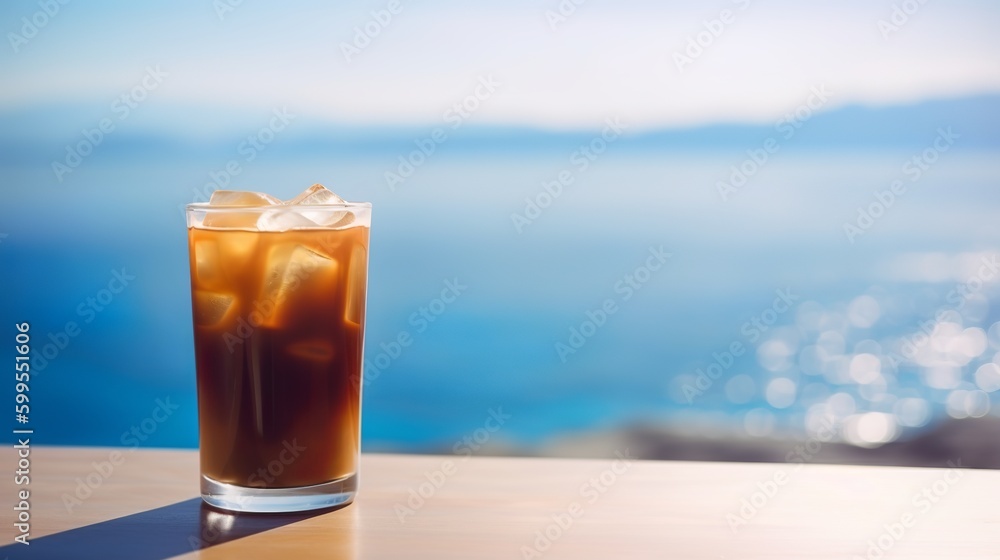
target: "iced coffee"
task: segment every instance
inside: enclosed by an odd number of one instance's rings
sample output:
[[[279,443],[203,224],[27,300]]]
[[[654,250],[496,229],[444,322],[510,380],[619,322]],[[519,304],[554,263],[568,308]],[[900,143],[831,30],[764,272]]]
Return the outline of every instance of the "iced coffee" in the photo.
[[[222,508],[245,511],[288,511],[329,507],[351,502],[356,489],[360,440],[361,369],[362,365],[370,218],[369,203],[348,203],[317,184],[291,200],[283,201],[262,193],[216,190],[209,203],[188,206],[188,228],[199,418],[202,495],[208,503]]]

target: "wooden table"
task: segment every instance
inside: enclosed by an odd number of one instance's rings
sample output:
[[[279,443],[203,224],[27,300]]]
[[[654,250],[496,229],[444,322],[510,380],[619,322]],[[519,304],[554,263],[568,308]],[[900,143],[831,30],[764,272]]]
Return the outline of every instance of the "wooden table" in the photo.
[[[4,513],[2,558],[192,559],[422,558],[433,559],[519,558],[796,559],[1000,559],[1000,472],[991,471],[777,464],[760,464],[366,455],[362,459],[362,488],[355,504],[336,511],[288,515],[230,515],[207,508],[199,501],[197,455],[194,451],[35,447],[30,451],[30,546],[12,543],[17,531],[10,522],[17,492],[12,475],[3,476]],[[18,459],[10,447],[1,453],[12,474]],[[115,452],[124,452],[111,472],[107,469]]]

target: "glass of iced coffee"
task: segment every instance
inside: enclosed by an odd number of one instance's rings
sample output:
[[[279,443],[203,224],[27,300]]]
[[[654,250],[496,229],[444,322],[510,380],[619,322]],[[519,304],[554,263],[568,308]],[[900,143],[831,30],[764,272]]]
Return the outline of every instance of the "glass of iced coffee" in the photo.
[[[209,202],[187,205],[187,212],[200,436],[201,492],[206,503],[228,510],[258,512],[289,512],[346,505],[352,501],[357,489],[360,440],[361,378],[371,204],[347,202],[318,184],[286,202],[260,192],[216,191]]]

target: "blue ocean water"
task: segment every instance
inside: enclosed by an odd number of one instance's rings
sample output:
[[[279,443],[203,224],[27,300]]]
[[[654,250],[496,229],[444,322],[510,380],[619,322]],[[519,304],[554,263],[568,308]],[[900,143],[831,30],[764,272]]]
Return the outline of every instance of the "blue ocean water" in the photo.
[[[448,448],[481,426],[493,408],[512,415],[495,441],[516,449],[544,445],[567,435],[657,421],[683,430],[712,424],[741,433],[801,432],[824,413],[859,419],[868,411],[892,416],[891,439],[951,416],[997,414],[991,365],[1000,351],[999,278],[984,278],[932,341],[937,353],[892,365],[889,354],[937,310],[950,307],[949,293],[969,282],[977,261],[1000,252],[997,223],[999,164],[994,151],[972,149],[947,152],[915,180],[902,166],[915,152],[909,149],[782,150],[724,200],[718,187],[747,156],[739,147],[669,152],[611,147],[584,170],[571,161],[572,147],[538,153],[481,153],[441,149],[392,190],[384,173],[398,169],[397,153],[383,151],[324,157],[267,152],[244,165],[229,185],[289,197],[318,180],[350,200],[371,200],[373,211],[366,355],[372,363],[363,401],[365,449],[412,451]],[[46,161],[5,161],[0,251],[4,296],[0,310],[10,339],[16,322],[29,321],[33,338],[32,423],[42,443],[117,445],[165,399],[178,407],[141,445],[193,447],[198,443],[185,224],[179,207],[208,193],[211,174],[224,168],[229,156],[133,157],[100,150],[58,183]],[[907,187],[851,241],[844,229],[898,179]],[[725,370],[702,391],[697,374],[715,362]],[[435,302],[449,281],[466,287],[453,303]],[[554,197],[543,188],[565,170],[574,179]],[[851,363],[861,353],[882,359],[875,373]],[[393,358],[392,342],[404,331],[414,340]],[[656,271],[649,257],[659,250],[670,254]],[[775,305],[778,290],[791,295],[792,306]],[[740,356],[724,357],[736,342],[746,350]],[[964,364],[948,357],[965,351]],[[68,321],[80,332],[66,335]]]

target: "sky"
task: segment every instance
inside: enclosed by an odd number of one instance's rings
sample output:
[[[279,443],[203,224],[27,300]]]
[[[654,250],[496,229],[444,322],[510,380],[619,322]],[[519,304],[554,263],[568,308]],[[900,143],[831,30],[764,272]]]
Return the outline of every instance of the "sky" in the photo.
[[[623,422],[671,404],[667,381],[709,364],[714,352],[728,347],[746,319],[769,306],[775,289],[790,286],[836,313],[872,286],[912,285],[915,310],[930,310],[939,295],[925,290],[930,282],[951,290],[995,244],[996,135],[962,126],[994,123],[996,102],[924,104],[922,111],[832,111],[855,104],[889,106],[1000,93],[1000,4],[993,0],[712,0],[697,2],[634,0],[357,1],[159,0],[136,2],[28,0],[0,2],[0,127],[1,251],[23,265],[0,270],[26,287],[26,297],[3,300],[13,315],[31,316],[42,333],[62,327],[81,301],[103,286],[110,268],[133,267],[142,280],[69,351],[60,366],[66,384],[50,384],[53,410],[77,411],[82,393],[106,404],[81,427],[50,414],[65,437],[116,443],[120,418],[141,418],[166,387],[187,399],[186,420],[163,431],[190,446],[195,422],[189,318],[177,303],[189,300],[181,206],[219,188],[263,190],[287,198],[319,180],[351,200],[370,200],[379,210],[373,235],[371,348],[396,337],[414,311],[440,291],[441,279],[458,277],[475,288],[370,391],[368,433],[389,443],[445,437],[481,423],[479,403],[492,407],[498,393],[522,401],[526,433],[553,433]],[[678,256],[575,361],[564,367],[552,347],[644,259],[648,248],[664,244]],[[763,127],[718,127],[713,134],[672,135],[713,150],[676,150],[672,144],[616,144],[584,170],[569,155],[611,119],[635,131],[723,122],[758,123]],[[844,226],[901,177],[912,187],[856,244],[845,238]],[[581,131],[544,142],[513,134],[515,149],[476,150],[480,124]],[[455,139],[395,188],[385,178],[437,126]],[[963,137],[920,182],[904,174],[901,167],[953,124]],[[718,190],[767,135],[781,139],[781,148],[730,200]],[[565,170],[573,184],[521,235],[511,222]],[[771,126],[784,115],[808,106],[828,113],[792,139]],[[244,140],[264,132],[279,143],[250,153],[241,150]],[[80,145],[92,151],[66,176],[55,171]],[[267,129],[275,111],[297,115],[288,133]],[[118,111],[122,94],[144,98],[127,119]],[[116,132],[90,149],[94,129],[106,119]],[[466,137],[449,126],[459,104],[471,107],[461,121]],[[810,137],[863,138],[828,149]],[[912,139],[913,146],[891,139],[878,149],[882,129]],[[114,353],[128,337],[153,342]],[[757,372],[752,351],[740,371]],[[137,368],[148,351],[159,357]]]
[[[983,0],[798,2],[790,0],[716,0],[705,2],[656,2],[649,0],[563,0],[475,3],[450,0],[411,2],[406,0],[327,3],[317,1],[205,0],[143,3],[69,2],[51,16],[42,15],[38,2],[4,2],[0,8],[0,27],[6,39],[0,58],[6,79],[0,95],[0,110],[71,101],[104,104],[139,84],[148,67],[161,68],[168,76],[156,92],[157,103],[254,109],[288,107],[300,114],[351,124],[420,124],[440,122],[450,108],[475,94],[482,79],[497,85],[488,95],[483,88],[468,121],[558,129],[594,128],[613,115],[639,129],[721,122],[769,122],[807,100],[813,87],[824,86],[832,93],[828,108],[846,104],[891,105],[936,98],[1000,92],[1000,4]],[[23,18],[44,22],[34,34]]]

